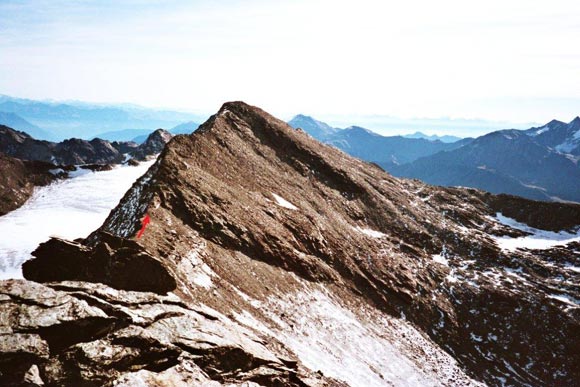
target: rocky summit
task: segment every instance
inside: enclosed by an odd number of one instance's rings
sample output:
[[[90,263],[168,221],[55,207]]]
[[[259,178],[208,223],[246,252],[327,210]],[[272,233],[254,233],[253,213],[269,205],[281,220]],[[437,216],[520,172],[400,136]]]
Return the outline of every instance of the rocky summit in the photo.
[[[538,229],[564,233],[578,230],[580,205],[541,203],[510,196],[496,196],[473,189],[431,187],[418,181],[393,178],[376,165],[360,161],[297,130],[257,108],[241,102],[227,103],[193,134],[173,137],[153,166],[132,187],[100,228],[84,240],[70,241],[54,238],[41,245],[23,268],[25,279],[0,282],[0,385],[148,385],[171,386],[204,385],[364,386],[573,385],[580,379],[580,243],[534,249],[505,247],[504,242],[523,240]],[[145,217],[150,220],[141,237],[136,238]]]

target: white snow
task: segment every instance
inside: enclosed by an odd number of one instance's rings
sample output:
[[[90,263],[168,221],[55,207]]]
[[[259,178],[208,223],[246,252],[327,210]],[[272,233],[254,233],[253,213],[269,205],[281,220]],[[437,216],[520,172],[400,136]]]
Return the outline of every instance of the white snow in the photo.
[[[273,196],[279,206],[292,210],[298,210],[298,208],[294,205],[280,196],[274,193],[272,193]]]
[[[550,298],[555,299],[564,303],[569,304],[575,306],[579,306],[580,304],[580,300],[574,298],[567,295],[559,294],[552,294],[547,296]]]
[[[369,228],[362,228],[357,226],[355,229],[357,231],[363,234],[372,238],[381,238],[386,236],[387,235],[383,233]]]
[[[540,129],[534,132],[531,132],[529,135],[534,137],[539,135],[549,130],[550,129],[547,125],[546,127]]]
[[[70,239],[85,237],[103,223],[112,208],[116,206],[124,194],[138,177],[144,174],[154,161],[149,161],[134,167],[122,166],[109,171],[95,172],[81,169],[70,179],[60,181],[45,187],[37,188],[31,198],[21,207],[5,215],[0,217],[0,279],[15,278],[22,278],[21,266],[23,262],[31,258],[30,254],[38,245],[54,235]]]
[[[56,168],[54,169],[50,169],[49,172],[50,173],[54,175],[58,175],[65,172],[64,171],[62,168]]]
[[[193,278],[193,282],[197,285],[205,288],[208,289],[212,287],[213,283],[211,278],[207,273],[203,272],[200,272],[196,274],[197,275]]]
[[[446,266],[449,266],[449,261],[443,256],[439,254],[435,254],[437,255],[432,255],[432,257],[433,261],[437,262]]]
[[[502,250],[509,251],[514,251],[519,248],[536,249],[548,249],[555,246],[564,245],[576,241],[580,241],[580,231],[574,234],[563,231],[559,232],[548,231],[534,228],[522,223],[518,222],[514,219],[503,216],[501,213],[496,213],[496,220],[502,224],[531,234],[526,236],[514,238],[510,237],[494,237],[495,241]]]

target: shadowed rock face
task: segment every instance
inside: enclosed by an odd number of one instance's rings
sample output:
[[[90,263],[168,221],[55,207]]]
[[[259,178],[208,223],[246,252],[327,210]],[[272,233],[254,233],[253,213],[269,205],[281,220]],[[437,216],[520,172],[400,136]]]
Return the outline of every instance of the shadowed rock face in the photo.
[[[144,160],[161,152],[166,143],[172,138],[171,134],[163,129],[159,129],[149,135],[144,143],[140,145],[132,142],[111,142],[97,138],[88,141],[74,138],[57,143],[46,141],[37,140],[25,133],[0,125],[0,151],[9,156],[24,160],[31,160],[42,161],[54,164],[69,165],[100,164],[119,164],[123,162],[126,153],[139,160]]]
[[[23,266],[23,273],[26,278],[39,282],[49,282],[61,280],[72,280],[104,283],[116,289],[154,292],[163,294],[175,289],[176,283],[172,276],[161,262],[149,254],[136,243],[130,240],[124,240],[105,234],[100,236],[100,242],[92,249],[75,242],[70,242],[57,238],[53,238],[42,244],[32,254],[37,258],[27,261]]]
[[[492,235],[520,236],[524,233],[502,225],[490,217],[500,211],[550,230],[575,227],[573,219],[542,221],[542,211],[576,214],[579,206],[542,204],[515,198],[500,198],[476,190],[435,188],[416,181],[396,179],[375,166],[353,158],[294,129],[257,108],[239,102],[227,103],[191,136],[175,136],[149,171],[133,185],[99,230],[79,244],[53,239],[35,252],[37,258],[25,266],[25,277],[43,282],[60,296],[86,300],[98,322],[88,337],[62,342],[57,333],[45,339],[38,329],[13,330],[14,320],[5,324],[12,333],[35,333],[50,346],[49,355],[30,354],[23,373],[36,364],[41,377],[54,383],[65,381],[136,383],[135,378],[158,380],[162,377],[237,382],[249,380],[268,385],[335,385],[330,375],[354,384],[400,383],[411,378],[421,385],[476,385],[467,375],[496,386],[502,379],[513,385],[571,384],[580,378],[577,349],[580,345],[578,308],[550,296],[580,299],[576,273],[567,267],[580,264],[574,245],[542,251],[502,252],[493,240]],[[98,282],[126,290],[127,274],[119,286],[99,262],[114,266],[117,259],[138,263],[143,255],[161,265],[170,285],[160,290],[152,281],[144,281],[139,293],[89,283]],[[147,213],[152,220],[141,239],[131,242]],[[8,283],[3,285],[12,308],[19,298]],[[395,342],[394,356],[381,357],[382,350]],[[535,214],[529,219],[518,209],[521,205]],[[333,369],[335,359],[349,359]],[[40,287],[17,282],[23,289]],[[131,298],[147,298],[148,302],[132,302]],[[358,363],[357,369],[340,370]],[[168,296],[155,294],[173,290]]]
[[[33,161],[25,161],[6,156],[0,153],[0,216],[5,214],[21,206],[32,194],[35,186],[43,186],[48,184],[55,180],[58,176],[49,172],[56,166],[48,163]]]

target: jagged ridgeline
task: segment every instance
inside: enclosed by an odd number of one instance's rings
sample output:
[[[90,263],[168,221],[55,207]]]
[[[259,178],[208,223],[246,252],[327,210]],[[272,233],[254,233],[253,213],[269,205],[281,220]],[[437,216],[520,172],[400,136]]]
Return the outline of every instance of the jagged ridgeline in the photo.
[[[27,280],[2,282],[1,383],[10,385],[26,380],[53,385],[201,385],[205,383],[310,386],[351,385],[518,385],[574,385],[580,378],[579,274],[579,243],[542,250],[502,250],[496,242],[498,237],[515,238],[525,234],[497,221],[498,212],[537,228],[556,231],[573,229],[580,221],[580,205],[543,203],[467,189],[433,187],[414,180],[396,179],[379,168],[321,143],[259,109],[240,102],[227,103],[192,135],[174,137],[148,172],[133,185],[102,226],[82,242],[52,239],[39,247],[22,269]],[[141,239],[134,239],[146,214],[152,219]]]

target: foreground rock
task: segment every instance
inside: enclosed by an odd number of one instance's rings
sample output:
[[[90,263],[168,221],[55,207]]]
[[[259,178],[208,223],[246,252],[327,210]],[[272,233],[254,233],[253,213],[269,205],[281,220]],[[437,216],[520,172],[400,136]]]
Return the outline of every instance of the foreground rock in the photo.
[[[23,266],[23,273],[26,278],[39,282],[48,282],[62,280],[71,280],[97,282],[107,284],[116,289],[144,291],[149,291],[162,294],[175,289],[176,285],[175,280],[160,261],[149,254],[135,242],[114,237],[110,235],[104,234],[95,248],[91,249],[79,243],[66,241],[58,238],[54,238],[40,245],[38,249],[31,254],[38,258],[27,261]]]
[[[34,374],[36,384],[61,385],[112,385],[114,380],[120,378],[124,385],[137,385],[139,381],[148,380],[151,385],[188,385],[197,385],[215,380],[225,383],[233,382],[254,381],[268,385],[300,386],[310,381],[315,385],[326,385],[324,378],[310,373],[298,366],[297,361],[269,349],[267,344],[251,332],[231,323],[227,318],[208,308],[192,308],[174,295],[163,296],[152,293],[116,291],[103,285],[72,282],[62,282],[45,286],[26,281],[10,280],[2,283],[0,308],[2,312],[0,343],[0,381],[3,386],[24,384],[24,380]]]
[[[580,328],[578,274],[580,260],[574,244],[545,250],[502,251],[495,240],[500,236],[517,237],[526,233],[499,223],[495,213],[509,211],[522,222],[521,205],[533,210],[538,227],[574,229],[574,219],[542,221],[542,210],[574,214],[579,206],[542,204],[510,198],[500,198],[476,190],[436,188],[414,181],[396,179],[378,168],[322,144],[256,108],[240,103],[229,103],[191,135],[174,138],[151,169],[133,185],[102,227],[80,244],[55,239],[39,247],[24,273],[28,279],[45,282],[45,286],[23,281],[2,283],[2,316],[24,316],[5,322],[7,337],[34,333],[47,343],[49,355],[17,347],[9,340],[0,362],[12,366],[13,353],[27,352],[17,379],[33,374],[35,365],[44,383],[77,385],[82,383],[136,385],[141,381],[154,385],[167,380],[184,384],[257,382],[262,385],[336,385],[338,379],[351,385],[478,385],[477,379],[492,385],[571,385],[580,378],[578,353]],[[43,302],[46,286],[68,301],[61,301],[82,313],[73,321],[98,321],[82,331],[82,337],[45,336],[39,328],[19,329],[20,320],[37,327],[53,320],[47,317],[35,320],[36,305]],[[161,288],[146,280],[137,292],[127,290],[126,281],[113,281],[118,262],[140,262],[141,258],[159,263],[170,287]],[[152,221],[141,238],[131,242],[147,213]],[[63,310],[59,303],[42,309],[51,315]]]

